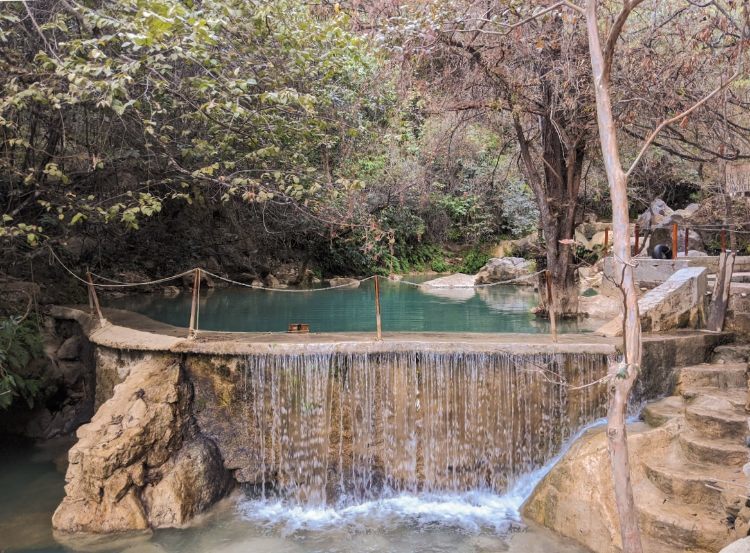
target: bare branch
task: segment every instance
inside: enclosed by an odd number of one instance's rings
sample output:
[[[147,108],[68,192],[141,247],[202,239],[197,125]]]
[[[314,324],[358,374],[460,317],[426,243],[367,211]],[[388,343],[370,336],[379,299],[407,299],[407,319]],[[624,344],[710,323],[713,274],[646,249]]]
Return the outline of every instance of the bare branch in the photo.
[[[452,32],[464,33],[467,32],[477,33],[490,35],[505,36],[515,29],[524,25],[536,19],[549,12],[556,10],[561,7],[569,7],[583,14],[583,9],[569,1],[564,0],[556,3],[524,19],[513,24],[498,23],[507,30],[503,31],[489,31],[482,28],[460,29],[451,29]]]
[[[665,127],[682,119],[701,107],[717,94],[725,89],[735,80],[741,75],[739,69],[725,82],[720,85],[686,110],[675,116],[669,119],[665,120],[660,124],[654,130],[648,137],[644,143],[635,159],[626,173],[626,179],[630,176],[642,158],[645,152],[657,136]]]
[[[634,8],[645,0],[625,0],[622,8],[609,32],[603,53],[604,57],[604,68],[603,75],[605,79],[609,80],[616,44],[618,39],[621,34],[626,22]]]

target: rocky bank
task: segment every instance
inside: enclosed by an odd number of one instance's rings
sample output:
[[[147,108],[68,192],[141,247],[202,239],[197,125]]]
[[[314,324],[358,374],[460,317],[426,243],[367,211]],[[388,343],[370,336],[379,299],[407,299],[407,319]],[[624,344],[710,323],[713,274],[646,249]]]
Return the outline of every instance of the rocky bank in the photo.
[[[78,443],[69,451],[69,467],[66,475],[65,498],[54,514],[53,527],[61,538],[73,533],[105,533],[181,526],[225,494],[230,484],[230,477],[223,464],[215,444],[201,435],[191,415],[192,389],[179,363],[172,358],[150,354],[130,367],[123,381],[114,387],[112,396],[102,404],[90,422],[77,430]]]

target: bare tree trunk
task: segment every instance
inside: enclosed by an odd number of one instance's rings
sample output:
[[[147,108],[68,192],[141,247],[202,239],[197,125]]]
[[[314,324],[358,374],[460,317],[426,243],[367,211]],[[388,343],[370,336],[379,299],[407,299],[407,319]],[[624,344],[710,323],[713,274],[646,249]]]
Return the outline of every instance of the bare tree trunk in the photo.
[[[584,147],[579,143],[566,149],[560,141],[558,134],[548,131],[543,135],[544,153],[544,173],[538,171],[537,164],[531,154],[531,149],[519,119],[517,117],[513,120],[520,149],[523,172],[534,194],[540,214],[540,223],[544,233],[546,260],[546,267],[550,272],[553,292],[551,300],[553,309],[558,317],[569,318],[578,316],[579,294],[576,269],[573,259],[572,246],[567,242],[573,240],[578,210],[578,194],[583,171]],[[542,293],[542,310],[547,311],[550,300]],[[552,129],[552,122],[547,122],[544,129]]]
[[[615,496],[620,522],[623,553],[642,553],[642,546],[631,482],[625,418],[629,397],[641,363],[641,330],[636,289],[631,262],[627,189],[627,178],[621,164],[611,103],[609,69],[605,62],[599,35],[596,0],[587,0],[586,15],[587,30],[596,98],[598,128],[603,158],[611,196],[613,216],[613,253],[619,279],[618,284],[623,294],[624,314],[623,320],[624,362],[618,366],[610,367],[610,401],[608,410],[607,433]]]

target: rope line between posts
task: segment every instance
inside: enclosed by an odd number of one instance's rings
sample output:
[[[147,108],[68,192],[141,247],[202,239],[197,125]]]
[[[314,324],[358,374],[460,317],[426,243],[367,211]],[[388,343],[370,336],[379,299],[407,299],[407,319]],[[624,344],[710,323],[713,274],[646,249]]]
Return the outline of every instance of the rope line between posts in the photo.
[[[521,281],[535,277],[542,273],[546,272],[546,268],[542,270],[526,275],[507,280],[484,284],[475,284],[471,286],[462,286],[458,287],[454,286],[437,287],[433,287],[425,283],[416,283],[411,281],[401,280],[396,282],[417,287],[447,288],[483,288],[512,283],[513,282]]]
[[[370,276],[362,279],[352,279],[352,281],[339,285],[313,289],[295,289],[271,288],[245,283],[215,274],[205,270],[201,269],[201,272],[206,274],[214,278],[239,286],[273,292],[301,293],[318,292],[342,288],[352,288],[355,282],[361,283],[375,278],[375,275]]]
[[[53,250],[49,248],[51,254],[57,262],[61,265],[63,269],[76,279],[84,284],[102,288],[119,288],[143,286],[159,284],[177,279],[193,273],[194,269],[191,269],[178,274],[163,278],[150,281],[135,283],[121,283],[113,284],[91,283],[78,275],[63,263],[62,261]]]
[[[99,279],[108,281],[109,283],[90,282],[77,274],[64,263],[52,248],[48,248],[51,255],[64,270],[75,279],[88,286],[92,285],[99,288],[125,288],[154,285],[171,281],[194,273],[198,268],[190,269],[170,276],[148,281],[130,283],[120,281],[99,275],[92,272],[88,273]],[[355,283],[359,284],[374,279],[378,275],[373,275],[360,279],[354,279],[343,284],[321,288],[301,289],[268,288],[264,286],[250,284],[219,275],[201,268],[201,272],[213,278],[238,286],[272,292],[300,293],[321,292],[344,288],[351,288]],[[460,288],[486,288],[531,279],[545,272],[545,269],[529,274],[497,282],[467,286]],[[404,280],[390,281],[399,284],[403,284],[420,288],[429,287],[428,283],[420,283]]]

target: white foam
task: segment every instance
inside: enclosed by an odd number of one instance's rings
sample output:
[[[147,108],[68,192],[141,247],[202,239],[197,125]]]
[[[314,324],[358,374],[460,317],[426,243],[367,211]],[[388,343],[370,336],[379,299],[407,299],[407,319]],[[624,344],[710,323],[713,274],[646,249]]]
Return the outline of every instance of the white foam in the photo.
[[[483,491],[471,491],[463,493],[444,493],[400,494],[354,504],[343,503],[336,506],[319,506],[297,505],[278,499],[244,499],[239,502],[238,509],[243,518],[270,528],[280,529],[286,535],[301,531],[321,531],[344,528],[369,530],[390,528],[402,525],[436,525],[459,529],[470,532],[489,531],[502,534],[521,523],[520,508],[537,485],[562,457],[573,443],[586,431],[605,422],[602,418],[584,427],[568,440],[559,453],[546,465],[521,477],[505,494],[499,494]]]

